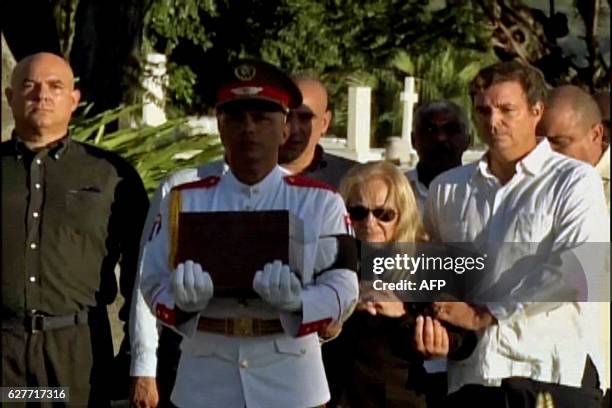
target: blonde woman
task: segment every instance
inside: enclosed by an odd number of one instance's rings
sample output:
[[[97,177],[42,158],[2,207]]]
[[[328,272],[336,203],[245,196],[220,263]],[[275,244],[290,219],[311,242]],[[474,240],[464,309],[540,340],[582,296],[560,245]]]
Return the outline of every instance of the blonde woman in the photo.
[[[425,374],[421,358],[410,351],[403,340],[407,338],[402,331],[407,329],[401,323],[406,312],[403,303],[392,293],[386,293],[387,299],[378,291],[375,298],[371,292],[366,290],[361,293],[357,310],[345,324],[342,332],[337,339],[325,345],[323,351],[332,397],[328,407],[344,406],[357,407],[426,407],[426,402],[422,391]],[[411,243],[423,241],[427,238],[421,221],[414,193],[408,181],[401,171],[390,163],[381,161],[357,165],[346,174],[339,187],[339,191],[345,201],[356,236],[361,241],[372,243],[389,243],[394,242]]]

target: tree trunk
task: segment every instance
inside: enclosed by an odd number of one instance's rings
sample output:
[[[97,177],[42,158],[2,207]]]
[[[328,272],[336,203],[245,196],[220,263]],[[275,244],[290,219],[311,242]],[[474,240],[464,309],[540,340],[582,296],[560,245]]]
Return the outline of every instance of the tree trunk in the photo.
[[[118,106],[125,98],[126,90],[136,86],[140,70],[138,60],[141,42],[145,9],[145,0],[80,0],[76,11],[75,22],[75,31],[70,54],[70,60],[76,75],[79,79],[79,84],[84,100],[95,105],[90,112],[94,114]]]

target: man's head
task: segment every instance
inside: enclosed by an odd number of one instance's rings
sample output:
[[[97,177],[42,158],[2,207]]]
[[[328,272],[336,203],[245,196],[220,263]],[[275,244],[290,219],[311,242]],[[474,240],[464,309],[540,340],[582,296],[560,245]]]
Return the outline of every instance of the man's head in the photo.
[[[37,146],[43,146],[61,138],[66,135],[71,116],[78,104],[80,97],[79,91],[74,88],[74,76],[72,70],[67,62],[59,56],[49,53],[39,53],[24,58],[16,66],[11,77],[11,85],[5,92],[15,120],[15,129],[18,137]]]
[[[290,111],[288,119],[290,127],[290,135],[288,140],[281,148],[279,152],[279,164],[285,164],[290,163],[302,158],[303,163],[307,166],[311,162],[314,155],[315,149],[323,134],[325,134],[331,122],[332,114],[328,106],[328,95],[325,87],[319,80],[307,77],[295,77],[294,81],[302,93],[303,103],[297,108]]]
[[[596,165],[602,154],[603,150],[602,146],[603,126],[601,122],[601,115],[598,105],[591,95],[576,86],[567,85],[558,87],[552,90],[546,102],[544,114],[537,128],[537,134],[547,137],[553,149],[565,155],[591,164]]]
[[[428,103],[420,107],[416,113],[412,140],[414,147],[418,154],[420,165],[438,174],[442,172],[461,165],[462,154],[469,146],[470,141],[467,115],[463,109],[451,101],[441,100]]]
[[[301,94],[291,79],[275,67],[262,61],[250,60],[241,60],[231,66],[219,83],[216,95],[217,118],[221,139],[225,148],[226,158],[231,169],[240,180],[248,184],[255,184],[276,165],[278,158],[278,148],[287,140],[289,128],[286,122],[286,116],[289,109],[295,108],[301,104]]]
[[[542,73],[537,69],[514,61],[497,63],[481,70],[470,84],[470,93],[474,105],[476,125],[480,135],[489,148],[490,155],[496,160],[509,163],[519,160],[530,152],[536,145],[535,129],[543,113],[543,102],[546,96],[546,84]]]

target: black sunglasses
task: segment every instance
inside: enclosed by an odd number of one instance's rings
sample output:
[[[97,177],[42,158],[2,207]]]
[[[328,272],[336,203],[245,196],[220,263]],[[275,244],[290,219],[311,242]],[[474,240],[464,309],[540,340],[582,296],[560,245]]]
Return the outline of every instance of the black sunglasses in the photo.
[[[368,217],[368,213],[372,212],[373,216],[379,220],[383,222],[388,222],[393,221],[396,217],[396,213],[394,209],[380,208],[370,209],[363,206],[352,206],[347,208],[349,216],[352,221],[361,221]]]

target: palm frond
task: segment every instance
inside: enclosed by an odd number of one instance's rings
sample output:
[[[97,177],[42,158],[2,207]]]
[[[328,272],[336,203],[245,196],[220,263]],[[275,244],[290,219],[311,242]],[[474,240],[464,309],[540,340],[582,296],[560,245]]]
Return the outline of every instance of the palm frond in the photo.
[[[173,172],[186,168],[200,165],[220,158],[223,154],[223,149],[218,136],[199,134],[192,135],[187,128],[187,118],[183,117],[171,120],[155,127],[143,126],[136,128],[126,128],[111,132],[106,131],[107,125],[122,117],[128,116],[140,108],[140,104],[130,106],[121,106],[101,113],[91,118],[77,118],[71,127],[71,134],[74,139],[95,145],[114,152],[118,154],[131,163],[139,173],[147,190],[151,194],[157,187],[162,178]],[[191,153],[188,160],[180,158],[187,152]]]

